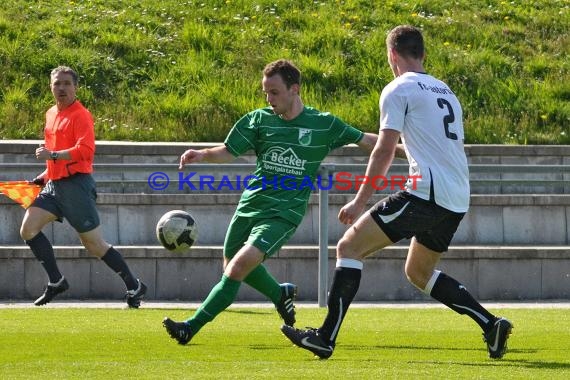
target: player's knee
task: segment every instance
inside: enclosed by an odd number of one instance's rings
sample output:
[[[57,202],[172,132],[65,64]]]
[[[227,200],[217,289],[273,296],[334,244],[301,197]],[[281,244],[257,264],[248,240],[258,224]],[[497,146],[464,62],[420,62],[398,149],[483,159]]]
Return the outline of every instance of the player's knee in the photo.
[[[419,289],[422,290],[424,289],[426,285],[429,278],[426,278],[425,274],[420,270],[412,266],[406,265],[404,270],[406,277],[410,283]]]
[[[247,266],[242,263],[238,261],[233,261],[225,268],[224,273],[225,275],[230,278],[237,281],[243,281],[247,275],[251,272]]]
[[[244,253],[237,255],[231,260],[227,264],[224,270],[224,274],[230,278],[237,281],[243,281],[263,260],[263,256],[260,257],[258,254],[253,254],[249,253]]]
[[[25,241],[27,241],[33,239],[38,233],[39,232],[35,230],[30,228],[23,224],[20,228],[20,237]]]
[[[108,251],[112,246],[104,240],[81,239],[84,246],[87,251],[92,255],[96,257],[102,258]]]
[[[345,236],[344,236],[338,241],[336,249],[337,254],[337,258],[356,258],[354,252],[354,250],[352,246],[351,240]]]
[[[406,277],[408,281],[412,284],[417,287],[417,277],[415,277],[413,272],[406,269],[405,272]]]

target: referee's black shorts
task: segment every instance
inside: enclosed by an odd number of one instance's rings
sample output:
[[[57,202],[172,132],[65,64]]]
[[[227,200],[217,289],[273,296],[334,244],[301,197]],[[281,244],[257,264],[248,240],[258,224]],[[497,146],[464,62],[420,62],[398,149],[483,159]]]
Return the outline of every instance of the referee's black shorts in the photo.
[[[70,224],[77,232],[82,233],[87,232],[94,229],[101,224],[96,206],[97,191],[96,193],[96,183],[90,174],[82,173],[76,173],[71,176],[61,179],[53,181],[49,180],[38,196],[34,201],[31,206],[41,208],[57,216],[58,221],[62,222],[64,217]]]
[[[370,209],[370,214],[391,241],[397,242],[405,238],[415,237],[419,243],[436,252],[443,252],[447,251],[454,234],[465,214],[453,212],[438,205],[433,201],[424,200],[405,191],[400,191],[381,200]]]

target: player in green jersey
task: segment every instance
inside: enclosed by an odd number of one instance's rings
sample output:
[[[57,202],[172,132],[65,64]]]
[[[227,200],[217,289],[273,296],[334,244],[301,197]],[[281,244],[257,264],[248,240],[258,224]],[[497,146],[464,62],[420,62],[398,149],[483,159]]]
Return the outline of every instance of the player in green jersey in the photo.
[[[169,334],[181,344],[187,344],[206,323],[210,322],[234,301],[241,283],[245,282],[271,300],[285,323],[292,326],[295,322],[294,300],[297,288],[294,284],[279,284],[262,263],[278,251],[293,234],[303,218],[311,191],[311,186],[299,186],[306,179],[314,180],[321,162],[334,149],[354,142],[368,153],[372,151],[378,135],[361,132],[334,116],[304,105],[300,97],[301,73],[293,63],[287,60],[278,60],[267,65],[263,71],[262,87],[270,106],[249,112],[236,122],[223,144],[216,147],[198,150],[189,149],[182,154],[180,160],[180,170],[187,164],[202,162],[218,163],[229,162],[248,151],[253,150],[257,156],[256,169],[249,184],[243,193],[226,235],[224,246],[224,272],[219,283],[213,287],[208,296],[192,317],[180,323],[165,317],[163,324]]]

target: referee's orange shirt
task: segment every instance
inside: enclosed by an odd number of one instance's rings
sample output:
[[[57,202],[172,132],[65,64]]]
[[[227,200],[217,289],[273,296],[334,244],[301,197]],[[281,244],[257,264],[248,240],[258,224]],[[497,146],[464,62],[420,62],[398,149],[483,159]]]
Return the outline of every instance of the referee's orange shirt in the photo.
[[[71,156],[70,160],[59,159],[47,161],[47,178],[51,180],[58,180],[72,175],[78,173],[92,173],[93,169],[92,165],[95,151],[94,122],[91,114],[77,99],[72,105],[59,112],[56,106],[51,107],[46,113],[46,123],[44,131],[45,144],[46,150],[55,151],[68,150]]]

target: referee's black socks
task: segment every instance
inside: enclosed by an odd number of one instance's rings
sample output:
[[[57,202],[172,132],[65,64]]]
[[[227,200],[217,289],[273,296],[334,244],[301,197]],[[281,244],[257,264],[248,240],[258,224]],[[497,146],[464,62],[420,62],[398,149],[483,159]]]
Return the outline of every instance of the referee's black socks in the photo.
[[[114,247],[110,247],[103,257],[101,259],[113,270],[122,278],[128,290],[134,290],[138,288],[138,283],[136,279],[131,272],[123,257]]]
[[[50,242],[41,230],[38,234],[31,239],[24,242],[30,247],[32,252],[44,268],[51,284],[56,284],[62,277],[62,276],[57,265],[52,244]]]

